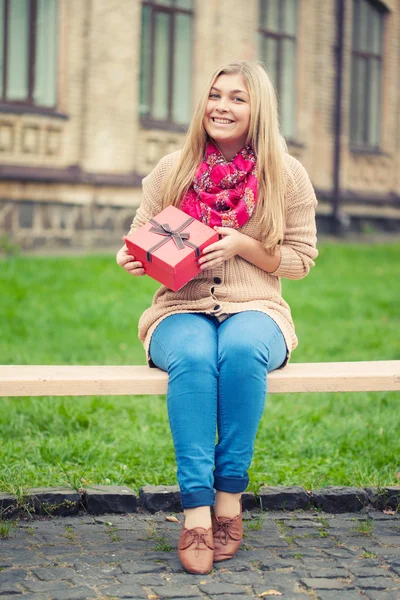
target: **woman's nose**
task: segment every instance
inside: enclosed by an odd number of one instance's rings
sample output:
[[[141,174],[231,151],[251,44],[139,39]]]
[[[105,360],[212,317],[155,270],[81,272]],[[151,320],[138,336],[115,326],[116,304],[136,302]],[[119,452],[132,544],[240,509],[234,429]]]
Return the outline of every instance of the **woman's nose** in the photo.
[[[227,99],[221,96],[218,101],[216,108],[221,111],[226,111],[227,109]]]

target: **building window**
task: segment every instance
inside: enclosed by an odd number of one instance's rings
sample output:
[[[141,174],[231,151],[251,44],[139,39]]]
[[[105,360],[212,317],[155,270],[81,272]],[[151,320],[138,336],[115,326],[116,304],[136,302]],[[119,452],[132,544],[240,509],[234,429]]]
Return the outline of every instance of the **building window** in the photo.
[[[281,128],[284,135],[290,139],[295,137],[295,114],[296,92],[295,88],[296,78],[296,45],[298,14],[298,0],[260,0],[259,56],[266,68],[275,86],[278,96]]]
[[[187,125],[190,121],[191,115],[191,109],[193,22],[193,0],[144,0],[142,6],[141,66],[140,81],[140,99],[139,112],[143,122],[155,127],[167,124]]]
[[[57,0],[0,0],[0,100],[5,103],[31,105],[50,108],[55,108],[56,104],[57,44],[57,17],[58,9]]]
[[[380,142],[381,104],[382,54],[384,19],[385,11],[381,5],[369,0],[353,0],[352,60],[351,120],[350,134],[351,144],[354,148],[363,148],[378,149]]]

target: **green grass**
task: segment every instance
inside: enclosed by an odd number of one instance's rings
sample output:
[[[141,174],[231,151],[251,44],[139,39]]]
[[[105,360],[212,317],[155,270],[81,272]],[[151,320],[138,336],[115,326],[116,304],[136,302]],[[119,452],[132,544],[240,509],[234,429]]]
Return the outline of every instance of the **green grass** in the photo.
[[[367,520],[359,520],[357,525],[352,528],[351,531],[356,534],[370,535],[372,532],[375,526],[375,522],[371,519],[368,518]]]
[[[135,397],[0,398],[0,489],[22,491],[27,487],[68,484],[78,488],[90,484],[125,484],[137,489],[142,484],[175,484],[175,462],[164,397]],[[116,265],[114,255],[59,258],[17,257],[0,261],[0,364],[145,364],[144,352],[137,338],[137,323],[140,315],[149,304],[158,284],[148,278],[133,279]],[[259,432],[250,477],[250,490],[256,491],[261,484],[304,485],[307,489],[330,485],[384,485],[400,483],[400,428],[399,393],[381,393],[269,395]],[[292,358],[295,362],[400,359],[400,244],[363,245],[322,244],[316,268],[302,281],[283,281],[284,296],[291,306],[300,343]]]
[[[15,521],[11,521],[9,520],[5,521],[1,519],[0,520],[0,539],[7,539],[10,535],[12,531],[17,525]],[[0,570],[1,572],[1,567]]]

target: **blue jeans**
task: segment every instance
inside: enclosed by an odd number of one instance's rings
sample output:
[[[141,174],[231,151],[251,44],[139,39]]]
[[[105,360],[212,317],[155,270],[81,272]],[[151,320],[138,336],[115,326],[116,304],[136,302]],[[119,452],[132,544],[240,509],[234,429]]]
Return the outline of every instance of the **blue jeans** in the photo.
[[[176,314],[165,318],[157,327],[152,336],[150,347],[150,356],[155,365],[169,374],[167,402],[170,425],[176,454],[178,483],[180,487],[182,506],[186,508],[214,505],[214,489],[234,493],[245,491],[249,481],[247,472],[252,460],[255,438],[264,407],[267,389],[267,373],[281,366],[286,358],[286,345],[281,331],[275,322],[266,314],[256,311],[247,311],[231,315],[221,323],[214,317],[200,313]],[[217,429],[219,441],[215,445]]]

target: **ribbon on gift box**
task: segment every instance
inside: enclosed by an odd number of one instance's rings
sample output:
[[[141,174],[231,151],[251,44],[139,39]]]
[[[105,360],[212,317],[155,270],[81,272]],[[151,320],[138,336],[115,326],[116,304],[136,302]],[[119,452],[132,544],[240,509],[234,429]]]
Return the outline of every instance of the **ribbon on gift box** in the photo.
[[[186,246],[193,248],[196,254],[196,258],[198,258],[200,254],[200,250],[198,246],[189,241],[190,233],[188,232],[183,232],[182,230],[193,222],[195,218],[190,217],[176,229],[173,229],[168,223],[162,224],[158,223],[155,219],[150,219],[150,223],[153,225],[149,231],[151,232],[165,237],[165,239],[158,242],[146,252],[146,258],[148,262],[152,262],[152,254],[159,248],[170,240],[172,239],[179,250],[183,249]]]

